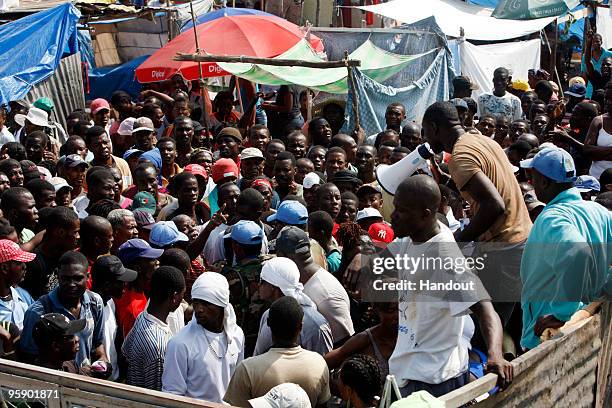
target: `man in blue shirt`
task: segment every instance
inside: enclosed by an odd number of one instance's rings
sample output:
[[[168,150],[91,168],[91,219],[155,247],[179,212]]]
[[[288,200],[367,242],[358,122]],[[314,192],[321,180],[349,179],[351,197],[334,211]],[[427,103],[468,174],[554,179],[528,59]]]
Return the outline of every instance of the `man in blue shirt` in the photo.
[[[521,346],[526,349],[532,349],[540,343],[540,337],[545,329],[561,327],[584,304],[603,296],[609,295],[610,267],[612,256],[608,246],[612,232],[612,215],[606,208],[592,201],[584,201],[575,186],[576,172],[572,156],[564,150],[556,147],[549,147],[540,151],[531,159],[521,161],[521,167],[530,169],[529,174],[538,199],[547,204],[531,229],[521,263],[523,325]]]
[[[34,260],[36,256],[35,254],[23,251],[15,242],[4,239],[0,241],[0,321],[4,321],[13,323],[21,330],[23,326],[24,315],[29,306],[34,302],[29,293],[24,289],[16,285],[20,284],[24,277],[25,273],[25,263]]]
[[[42,315],[49,313],[61,313],[71,320],[86,319],[85,328],[76,333],[79,339],[79,350],[75,360],[79,366],[89,365],[93,362],[100,361],[108,363],[108,359],[104,346],[104,332],[103,303],[99,295],[86,289],[88,262],[84,255],[75,251],[68,251],[59,259],[57,275],[59,286],[48,294],[43,296],[30,306],[25,315],[20,347],[25,359],[30,362],[39,352],[32,336],[33,328]]]

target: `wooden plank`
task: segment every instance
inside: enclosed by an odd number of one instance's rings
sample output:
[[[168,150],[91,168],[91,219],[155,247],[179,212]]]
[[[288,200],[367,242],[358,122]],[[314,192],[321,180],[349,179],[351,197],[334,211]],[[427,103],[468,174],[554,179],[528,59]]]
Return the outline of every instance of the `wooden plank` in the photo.
[[[296,66],[314,68],[326,68],[355,67],[360,66],[360,60],[324,61],[318,62],[297,60],[268,58],[251,57],[241,56],[232,56],[210,55],[198,54],[178,53],[173,59],[177,61],[213,62],[238,63],[245,63],[265,65],[276,66]]]
[[[23,377],[25,382],[33,380],[51,383],[68,388],[129,400],[136,403],[171,407],[187,407],[194,406],[212,408],[228,407],[221,404],[204,401],[141,388],[133,386],[73,374],[17,362],[0,359],[0,373]]]
[[[438,398],[446,404],[446,408],[456,408],[468,403],[477,397],[487,392],[496,386],[498,375],[490,373],[479,379]]]
[[[608,301],[602,304],[601,311],[601,323],[600,330],[601,346],[598,363],[596,394],[596,400],[595,407],[598,408],[612,407],[612,302]]]
[[[563,377],[564,365],[570,361],[575,356],[566,356],[566,350],[577,346],[576,343],[584,342],[593,343],[594,354],[599,347],[599,338],[594,342],[581,336],[583,330],[591,330],[599,325],[600,315],[595,315],[564,331],[557,337],[543,343],[515,359],[511,362],[514,368],[514,381],[508,389],[483,401],[484,406],[515,406],[511,404],[516,402],[517,393],[521,393],[521,388],[527,386],[528,376],[533,374],[534,370],[539,370],[554,358],[558,367],[550,375],[550,381],[554,382],[564,380],[556,376]],[[497,381],[497,375],[490,373],[483,377],[443,396],[438,398],[445,403],[447,408],[457,408],[471,401],[490,390],[494,387]],[[593,354],[587,361],[581,362],[572,377],[582,378],[588,384],[594,377],[597,356]],[[512,395],[512,403],[504,405],[503,401]],[[563,402],[567,403],[572,397],[568,395]],[[538,399],[532,403],[538,403]],[[539,403],[545,403],[542,399]]]
[[[27,378],[10,374],[0,373],[0,387],[3,391],[0,401],[4,399],[9,400],[10,395],[6,393],[8,389],[24,391],[31,390],[40,390],[51,391],[52,397],[42,400],[47,408],[61,408],[60,397],[61,393],[58,386],[52,383]],[[55,398],[56,395],[59,398]]]

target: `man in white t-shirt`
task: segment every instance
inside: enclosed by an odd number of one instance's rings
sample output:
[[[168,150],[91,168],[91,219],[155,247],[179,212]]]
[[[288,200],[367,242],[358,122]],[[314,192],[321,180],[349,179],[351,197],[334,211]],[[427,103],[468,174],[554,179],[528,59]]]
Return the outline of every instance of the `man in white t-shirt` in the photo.
[[[293,226],[289,226],[282,229],[276,240],[276,248],[277,256],[289,258],[296,263],[300,271],[300,281],[304,286],[303,292],[315,303],[319,312],[323,315],[330,325],[335,348],[355,333],[350,314],[350,301],[346,291],[340,282],[330,273],[314,262],[310,250],[310,241],[307,234],[302,230]]]
[[[513,366],[502,357],[502,328],[500,318],[495,312],[482,285],[469,268],[449,229],[437,221],[436,213],[441,199],[440,190],[434,179],[423,174],[408,178],[399,185],[394,198],[395,209],[392,216],[392,225],[398,240],[389,248],[394,256],[409,257],[412,261],[420,258],[421,264],[410,269],[405,264],[397,267],[400,281],[413,281],[414,287],[399,291],[399,320],[398,337],[395,349],[389,361],[390,373],[394,375],[404,397],[422,389],[437,397],[445,394],[466,384],[469,378],[468,365],[468,345],[462,338],[470,310],[477,316],[488,347],[487,369],[499,375],[499,384],[504,387],[512,380]],[[452,282],[460,286],[451,290],[435,290],[428,285]]]
[[[521,119],[523,114],[520,99],[506,90],[512,78],[508,69],[500,67],[494,71],[493,78],[493,93],[485,93],[479,96],[478,101],[478,108],[479,118],[488,113],[495,117],[502,116],[512,118],[512,121]]]

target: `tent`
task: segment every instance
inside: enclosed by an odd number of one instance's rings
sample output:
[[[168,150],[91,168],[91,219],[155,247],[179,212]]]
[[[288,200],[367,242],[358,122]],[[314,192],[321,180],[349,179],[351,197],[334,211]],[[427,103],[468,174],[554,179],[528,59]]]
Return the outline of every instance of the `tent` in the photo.
[[[67,3],[14,21],[4,25],[0,26],[0,104],[25,97],[33,86],[50,77],[57,69],[62,58],[78,52],[77,24],[81,14],[71,3]]]
[[[103,98],[110,100],[111,95],[117,90],[121,90],[125,91],[135,99],[138,97],[142,87],[135,77],[135,69],[149,56],[146,55],[117,66],[97,68],[89,71],[89,92],[87,96],[88,99]]]
[[[450,37],[460,37],[462,28],[466,39],[489,41],[495,41],[521,37],[540,30],[553,21],[554,17],[531,20],[502,20],[491,17],[492,10],[488,8],[467,4],[458,0],[430,0],[426,1],[416,0],[394,0],[387,3],[368,6],[356,6],[362,10],[378,14],[405,23],[413,23],[431,16],[435,17],[437,23],[445,34]]]
[[[232,63],[217,63],[221,68],[229,73],[256,83],[268,85],[294,84],[329,93],[342,94],[348,92],[347,78],[348,74],[347,68],[314,68],[295,66],[276,66],[260,64]],[[368,40],[349,55],[349,59],[361,61],[360,71],[377,81],[382,82],[400,71],[413,60],[436,50],[432,50],[427,53],[416,55],[404,55],[394,54],[381,49]],[[321,62],[325,61],[311,47],[306,40],[302,40],[275,59],[282,59],[297,60],[313,62]]]

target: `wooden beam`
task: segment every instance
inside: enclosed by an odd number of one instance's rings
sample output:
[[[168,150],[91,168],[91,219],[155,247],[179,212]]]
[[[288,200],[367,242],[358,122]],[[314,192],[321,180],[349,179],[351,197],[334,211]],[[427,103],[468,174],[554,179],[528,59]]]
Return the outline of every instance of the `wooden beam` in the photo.
[[[472,382],[467,384],[460,388],[454,390],[438,398],[446,404],[446,408],[455,408],[463,406],[477,397],[489,391],[496,385],[498,376],[495,374],[490,373]]]
[[[296,66],[314,68],[333,68],[360,67],[360,60],[322,61],[318,62],[310,61],[294,60],[286,59],[266,58],[239,56],[226,56],[178,53],[173,59],[176,61],[214,62],[237,63],[245,63],[265,65],[276,66]]]

